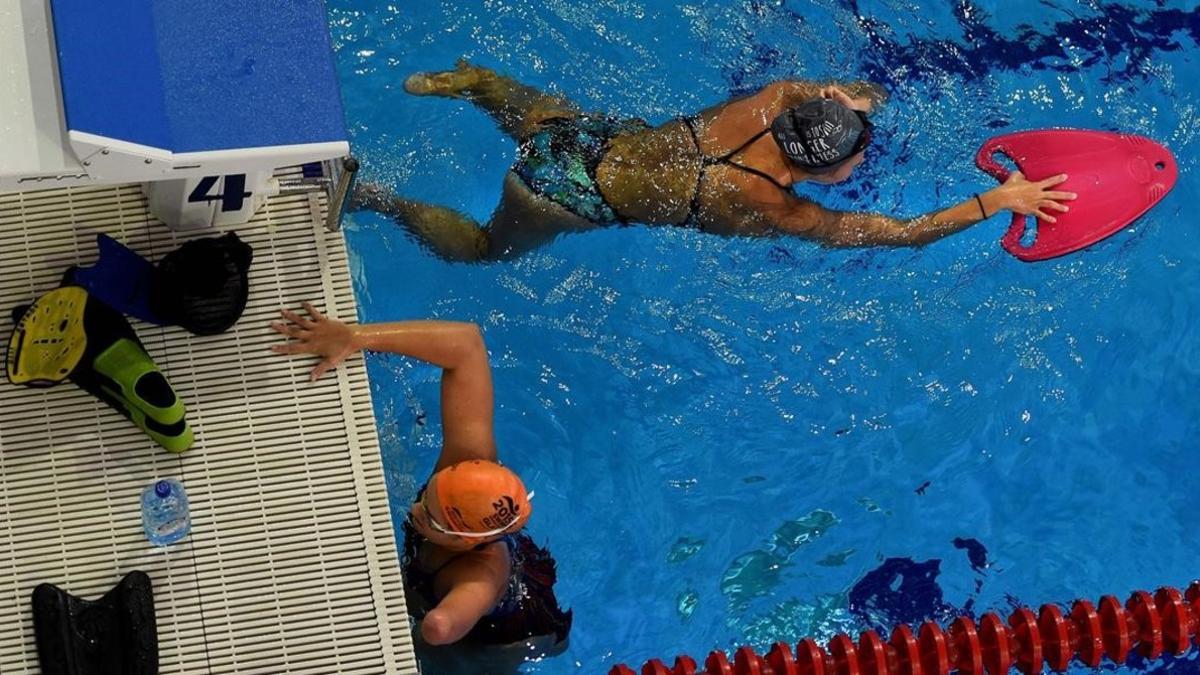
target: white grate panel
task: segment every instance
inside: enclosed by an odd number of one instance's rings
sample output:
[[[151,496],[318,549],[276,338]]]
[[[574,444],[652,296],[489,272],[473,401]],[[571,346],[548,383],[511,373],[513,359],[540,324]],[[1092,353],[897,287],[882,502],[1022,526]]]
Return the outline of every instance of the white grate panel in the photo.
[[[0,673],[37,673],[30,605],[33,586],[48,580],[77,595],[95,598],[133,568],[148,572],[154,583],[162,673],[416,673],[365,368],[359,357],[316,384],[307,383],[309,361],[278,358],[266,350],[276,339],[267,326],[281,306],[296,307],[305,299],[324,306],[331,316],[353,318],[356,312],[342,236],[323,231],[322,196],[273,197],[253,222],[235,230],[254,249],[250,304],[238,325],[222,336],[204,337],[134,322],[142,342],[185,402],[198,443],[180,458],[164,451],[118,414],[68,383],[47,391],[16,387],[0,381]],[[151,219],[138,186],[88,187],[0,196],[0,340],[5,346],[11,333],[10,309],[56,286],[65,267],[95,260],[95,234],[103,231],[154,261],[197,234],[174,233]],[[138,498],[142,487],[165,475],[182,477],[191,501],[193,527],[190,539],[166,550],[151,548],[142,535]]]

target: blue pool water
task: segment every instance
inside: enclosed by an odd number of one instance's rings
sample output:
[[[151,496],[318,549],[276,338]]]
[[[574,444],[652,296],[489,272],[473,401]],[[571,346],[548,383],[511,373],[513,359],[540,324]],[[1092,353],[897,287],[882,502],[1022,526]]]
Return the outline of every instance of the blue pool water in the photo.
[[[569,236],[514,262],[475,266],[446,264],[430,256],[383,216],[356,213],[347,223],[362,320],[446,317],[481,323],[494,359],[500,453],[538,493],[531,533],[559,559],[561,599],[575,610],[575,629],[566,653],[520,667],[526,673],[604,672],[614,664],[838,631],[986,610],[1186,583],[1200,575],[1195,478],[1200,411],[1200,249],[1196,232],[1200,146],[1200,13],[1194,2],[823,0],[429,0],[401,3],[329,0],[349,126],[366,177],[486,221],[515,150],[484,115],[461,101],[407,97],[400,84],[411,71],[449,68],[460,55],[575,99],[585,107],[660,122],[784,78],[875,78],[891,91],[868,162],[847,185],[800,190],[828,206],[916,215],[993,185],[972,163],[978,144],[997,132],[1059,125],[1136,132],[1163,141],[1177,155],[1181,177],[1175,191],[1136,225],[1085,252],[1039,265],[1017,262],[997,246],[1007,219],[998,218],[921,250],[830,250],[799,240],[724,239],[682,229],[629,227]],[[369,362],[393,508],[400,515],[431,468],[440,444],[436,370],[397,357],[372,356]]]

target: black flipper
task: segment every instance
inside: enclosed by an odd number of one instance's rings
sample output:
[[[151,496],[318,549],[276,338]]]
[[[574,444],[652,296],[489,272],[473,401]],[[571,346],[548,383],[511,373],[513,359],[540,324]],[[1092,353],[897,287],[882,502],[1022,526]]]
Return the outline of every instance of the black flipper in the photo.
[[[78,598],[48,583],[38,584],[33,593],[33,616],[40,665],[43,675],[157,675],[159,668],[157,635],[152,585],[149,577],[144,572],[134,571],[125,576],[115,587],[98,600],[89,601]]]

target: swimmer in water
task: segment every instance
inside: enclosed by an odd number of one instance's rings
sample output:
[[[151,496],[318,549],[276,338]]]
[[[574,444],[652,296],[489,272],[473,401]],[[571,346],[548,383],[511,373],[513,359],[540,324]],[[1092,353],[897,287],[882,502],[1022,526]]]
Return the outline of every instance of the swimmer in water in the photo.
[[[505,177],[501,202],[486,226],[450,208],[405,199],[379,185],[363,183],[356,189],[352,206],[392,216],[437,255],[447,260],[468,262],[511,259],[565,234],[615,224],[676,225],[727,236],[800,236],[832,246],[920,246],[954,234],[1005,209],[1054,222],[1054,212],[1065,212],[1076,194],[1053,189],[1067,178],[1064,174],[1033,183],[1015,171],[1006,183],[942,210],[906,220],[876,213],[832,211],[794,194],[791,186],[806,181],[830,185],[846,180],[863,160],[873,132],[869,115],[885,98],[878,86],[866,81],[837,85],[798,81],[777,81],[752,94],[652,128],[643,121],[582,112],[576,104],[461,60],[454,71],[413,74],[404,84],[409,94],[464,99],[484,110],[518,145],[517,161]]]
[[[441,367],[442,449],[433,473],[418,493],[403,526],[405,536],[402,566],[409,609],[420,622],[419,636],[431,646],[461,642],[490,647],[535,643],[548,650],[565,647],[573,615],[560,609],[553,589],[556,579],[555,560],[523,531],[530,517],[532,495],[515,472],[499,463],[493,429],[493,391],[488,355],[481,333],[474,324],[439,321],[409,321],[351,326],[327,317],[306,302],[307,317],[284,309],[284,322],[273,322],[272,328],[292,341],[271,347],[278,354],[312,354],[322,359],[309,376],[314,381],[357,351],[368,350],[400,354]]]

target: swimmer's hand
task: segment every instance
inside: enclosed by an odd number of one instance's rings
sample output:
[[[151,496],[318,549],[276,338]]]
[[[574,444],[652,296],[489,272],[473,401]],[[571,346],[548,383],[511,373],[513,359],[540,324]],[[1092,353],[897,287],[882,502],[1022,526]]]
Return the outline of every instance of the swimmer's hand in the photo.
[[[306,302],[303,305],[309,316],[306,318],[287,309],[281,310],[281,315],[288,323],[272,322],[271,327],[277,332],[296,341],[271,346],[271,351],[280,354],[314,354],[322,358],[321,362],[310,372],[310,382],[314,381],[358,351],[353,328],[337,320],[327,318],[310,303]]]
[[[822,98],[830,99],[852,110],[860,111],[864,113],[870,113],[874,104],[870,97],[851,98],[846,92],[835,86],[828,86],[821,89],[820,94]]]
[[[1058,191],[1051,189],[1067,180],[1067,174],[1061,174],[1036,182],[1028,181],[1020,171],[1014,171],[1002,185],[989,191],[987,200],[991,216],[997,209],[1006,209],[1022,215],[1035,215],[1040,219],[1050,223],[1056,222],[1056,218],[1050,215],[1049,211],[1064,213],[1070,210],[1068,206],[1059,202],[1074,200],[1078,195],[1072,192]]]

